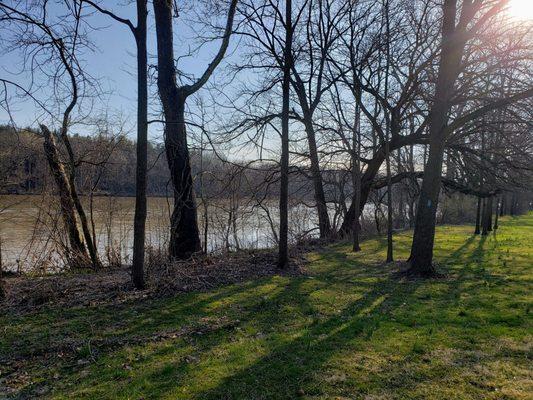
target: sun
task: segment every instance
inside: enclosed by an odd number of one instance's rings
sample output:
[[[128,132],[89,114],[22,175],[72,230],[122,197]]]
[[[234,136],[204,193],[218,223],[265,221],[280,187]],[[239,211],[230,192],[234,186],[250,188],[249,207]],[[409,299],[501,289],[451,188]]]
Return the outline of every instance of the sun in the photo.
[[[527,19],[533,19],[533,0],[509,0],[508,11],[509,16],[514,18]]]

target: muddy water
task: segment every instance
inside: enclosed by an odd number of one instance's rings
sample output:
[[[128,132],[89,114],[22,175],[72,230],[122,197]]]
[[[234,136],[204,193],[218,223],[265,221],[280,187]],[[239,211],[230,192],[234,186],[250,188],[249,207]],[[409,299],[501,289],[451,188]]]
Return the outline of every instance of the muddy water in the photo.
[[[59,270],[65,265],[60,255],[65,239],[56,196],[40,195],[24,196],[0,195],[0,233],[4,269],[9,270],[48,272]],[[207,206],[207,222],[208,226],[207,247],[211,252],[226,248],[262,248],[272,246],[275,242],[272,226],[265,210],[256,207],[245,201],[231,205],[223,201],[216,201]],[[118,256],[123,263],[130,263],[133,238],[134,197],[106,197],[83,198],[86,212],[91,218],[100,256],[104,262],[109,261],[111,252]],[[148,198],[147,245],[156,248],[166,248],[168,242],[169,218],[171,207],[171,200],[164,198]],[[313,229],[315,217],[313,210],[303,207],[292,207],[290,234],[295,237]],[[274,203],[268,210],[276,231],[277,229],[277,210]],[[204,207],[199,206],[199,218],[200,228],[203,236],[205,220]],[[236,215],[235,223],[229,223],[231,215]]]

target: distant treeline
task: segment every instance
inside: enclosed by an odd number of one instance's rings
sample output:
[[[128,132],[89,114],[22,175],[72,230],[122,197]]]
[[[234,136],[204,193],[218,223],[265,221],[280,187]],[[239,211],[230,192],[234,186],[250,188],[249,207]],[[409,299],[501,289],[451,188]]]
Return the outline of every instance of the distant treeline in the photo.
[[[135,173],[136,157],[135,142],[122,135],[117,136],[101,134],[94,136],[71,136],[71,142],[78,157],[78,166],[76,170],[76,178],[82,194],[133,196],[135,192]],[[202,151],[192,151],[191,158],[192,168],[195,179],[195,190],[198,195],[210,198],[226,198],[230,195],[268,197],[277,196],[278,192],[279,167],[275,164],[256,162],[252,165],[227,161],[208,150]],[[16,130],[5,126],[0,126],[0,194],[30,194],[39,193],[45,190],[55,191],[55,185],[52,179],[43,150],[43,139],[38,131],[31,129]],[[148,143],[148,196],[172,196],[172,187],[169,183],[169,174],[164,145]],[[312,198],[312,184],[305,170],[295,169],[292,174],[291,191],[294,196],[301,198]],[[326,172],[325,175],[331,177],[328,192],[331,198],[336,197],[341,181],[349,182],[349,174],[344,171]]]

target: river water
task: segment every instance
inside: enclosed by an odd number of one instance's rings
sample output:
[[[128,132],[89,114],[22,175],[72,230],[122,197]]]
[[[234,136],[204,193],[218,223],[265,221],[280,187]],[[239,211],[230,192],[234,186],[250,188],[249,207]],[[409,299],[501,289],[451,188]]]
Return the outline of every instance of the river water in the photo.
[[[7,270],[22,271],[51,272],[60,270],[65,263],[61,258],[61,249],[65,242],[57,197],[48,195],[0,195],[0,232],[3,268]],[[238,201],[221,201],[211,202],[205,207],[199,203],[199,223],[203,238],[206,210],[208,227],[207,246],[209,251],[240,248],[263,248],[275,245],[276,240],[273,232],[277,230],[278,219],[276,202],[264,203],[262,208],[250,200],[242,199]],[[83,199],[86,212],[91,218],[100,256],[105,263],[110,258],[110,254],[118,255],[122,263],[130,263],[133,238],[134,197],[109,197],[103,196]],[[172,199],[152,197],[148,199],[148,208],[146,242],[149,247],[165,249],[168,243],[169,217],[172,203]],[[303,206],[295,206],[290,209],[290,234],[293,239],[304,234],[313,235],[316,217],[313,209]]]

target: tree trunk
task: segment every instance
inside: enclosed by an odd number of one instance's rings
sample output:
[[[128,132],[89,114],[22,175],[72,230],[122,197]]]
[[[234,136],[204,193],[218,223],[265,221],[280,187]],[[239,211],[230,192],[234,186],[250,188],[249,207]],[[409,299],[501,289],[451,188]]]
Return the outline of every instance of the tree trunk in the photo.
[[[137,86],[138,90],[137,107],[137,146],[136,150],[137,154],[136,167],[136,189],[134,223],[133,263],[132,264],[132,279],[134,286],[138,289],[143,289],[145,286],[144,269],[145,249],[145,230],[147,211],[147,199],[146,195],[147,183],[147,113],[148,99],[147,76],[147,0],[137,0],[137,26],[134,32],[137,49]]]
[[[353,143],[352,145],[355,157],[354,157],[352,162],[354,174],[353,178],[354,180],[353,184],[355,193],[354,200],[355,205],[354,209],[353,236],[353,244],[352,248],[355,253],[361,250],[360,243],[360,230],[361,226],[360,222],[361,206],[360,208],[361,198],[361,164],[360,160],[361,154],[361,143],[360,120],[360,113],[359,104],[357,101],[356,105],[353,138]]]
[[[486,223],[487,227],[486,228],[488,232],[492,231],[492,223],[493,203],[493,196],[490,196],[487,201],[487,211],[486,209],[487,215],[487,219]]]
[[[392,194],[391,171],[390,153],[389,146],[387,140],[386,149],[386,163],[387,185],[387,253],[386,262],[388,263],[393,262],[393,228],[392,221],[393,217]]]
[[[465,44],[455,37],[456,6],[457,0],[445,0],[443,7],[444,15],[443,19],[441,52],[434,101],[430,112],[429,131],[429,151],[427,163],[425,167],[423,181],[417,211],[411,254],[411,272],[423,276],[429,276],[435,272],[432,264],[436,217],[441,180],[445,142],[445,129],[448,122],[448,116],[451,106],[451,101],[454,91],[455,82],[459,73],[464,45]]]
[[[95,242],[93,240],[89,226],[89,222],[77,191],[76,184],[76,163],[74,153],[68,134],[67,126],[68,116],[72,108],[74,103],[72,103],[66,113],[60,133],[61,139],[67,151],[68,157],[68,173],[64,173],[68,181],[71,198],[78,215],[81,228],[85,240],[85,244],[89,254],[93,268],[98,270],[102,266],[98,257],[98,254]]]
[[[169,254],[171,258],[180,259],[186,259],[196,252],[201,251],[201,245],[197,220],[197,213],[186,133],[185,114],[185,103],[187,96],[184,89],[177,87],[174,59],[172,18],[172,2],[165,0],[154,0],[153,4],[156,24],[158,59],[158,87],[163,109],[165,120],[164,134],[166,155],[173,188],[174,205],[170,223],[170,235]]]
[[[502,202],[498,201],[498,198],[497,200],[496,207],[495,218],[494,225],[493,229],[496,230],[498,229],[498,220],[500,212],[500,207],[501,209]]]
[[[475,223],[475,230],[474,234],[476,235],[480,234],[480,229],[481,203],[481,199],[479,196],[477,199],[476,222]]]
[[[516,205],[517,201],[516,194],[515,192],[512,192],[511,196],[510,213],[511,216],[515,216],[517,213]]]
[[[482,230],[481,234],[484,236],[488,234],[487,224],[488,218],[488,199],[484,199],[483,203],[482,220]]]
[[[174,207],[171,219],[171,227],[169,253],[171,258],[184,259],[189,257],[193,253],[201,251],[201,244],[197,220],[197,212],[186,133],[185,112],[185,104],[187,97],[199,90],[204,85],[223,58],[228,47],[238,0],[231,1],[221,45],[216,55],[200,78],[192,84],[178,87],[176,79],[176,73],[174,56],[172,16],[174,2],[170,0],[153,0],[155,18],[158,60],[158,75],[157,80],[159,92],[165,118],[165,149],[173,187],[174,197]]]
[[[314,189],[314,194],[317,210],[319,222],[319,227],[320,237],[323,238],[328,237],[331,233],[331,227],[328,214],[327,206],[320,169],[318,153],[316,142],[316,137],[314,129],[312,125],[311,117],[306,118],[305,129],[307,134],[311,166],[310,166]]]
[[[169,253],[171,258],[182,259],[188,258],[194,253],[201,251],[201,245],[197,220],[197,210],[193,184],[189,153],[188,149],[184,116],[184,102],[179,100],[168,105],[170,109],[177,108],[177,113],[165,112],[166,120],[165,131],[165,147],[174,193],[174,206],[171,218],[171,229]]]
[[[390,158],[391,154],[390,147],[389,135],[391,132],[391,122],[389,117],[386,117],[387,126],[386,130],[385,139],[386,165],[387,185],[387,253],[386,262],[389,263],[393,261],[393,218],[392,195],[391,168],[391,162]],[[388,85],[390,61],[390,32],[389,9],[389,1],[385,0],[385,7],[386,42],[386,65],[384,86],[385,98],[388,99]]]
[[[62,218],[64,223],[70,247],[67,252],[67,258],[77,267],[84,267],[90,264],[90,259],[84,242],[80,234],[80,231],[76,217],[76,213],[69,180],[59,157],[59,153],[53,135],[46,126],[41,125],[41,130],[44,140],[43,147],[51,171],[57,186],[59,194]]]
[[[2,239],[0,235],[0,302],[4,300],[6,296],[3,279],[3,269],[2,250]]]
[[[288,202],[289,156],[289,129],[290,83],[291,64],[292,52],[292,4],[291,0],[286,0],[285,24],[286,30],[284,56],[282,92],[283,92],[282,117],[281,149],[280,172],[280,201],[279,205],[280,219],[279,247],[278,262],[278,268],[285,269],[288,264]]]

